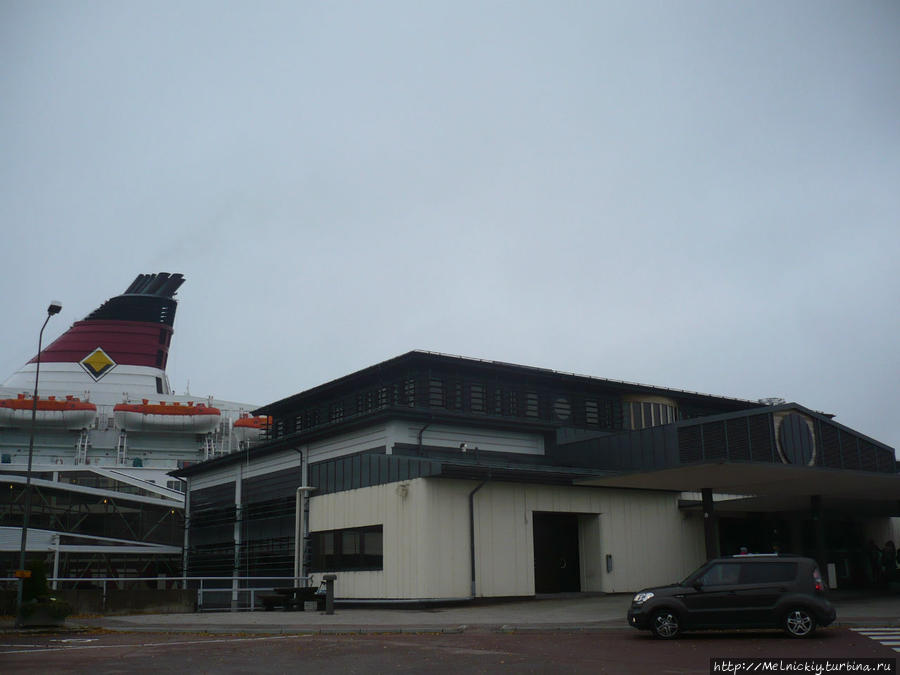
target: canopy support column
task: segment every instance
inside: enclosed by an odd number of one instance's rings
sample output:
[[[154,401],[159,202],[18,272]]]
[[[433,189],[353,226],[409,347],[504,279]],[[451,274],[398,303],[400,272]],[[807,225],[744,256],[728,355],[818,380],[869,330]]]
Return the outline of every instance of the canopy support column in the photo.
[[[704,525],[704,533],[706,557],[709,560],[718,557],[717,516],[715,516],[712,489],[708,488],[703,488],[701,492],[702,496],[702,506]]]

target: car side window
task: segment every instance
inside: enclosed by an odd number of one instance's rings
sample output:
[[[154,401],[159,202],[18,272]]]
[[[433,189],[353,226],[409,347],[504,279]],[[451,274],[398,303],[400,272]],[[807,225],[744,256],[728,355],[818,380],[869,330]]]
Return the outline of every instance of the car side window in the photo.
[[[773,583],[782,583],[790,581],[796,578],[796,570],[797,564],[790,562],[755,562],[742,565],[741,583],[750,584]]]
[[[740,576],[740,565],[731,563],[720,563],[712,566],[704,573],[700,580],[703,586],[712,586],[734,584],[738,583]]]

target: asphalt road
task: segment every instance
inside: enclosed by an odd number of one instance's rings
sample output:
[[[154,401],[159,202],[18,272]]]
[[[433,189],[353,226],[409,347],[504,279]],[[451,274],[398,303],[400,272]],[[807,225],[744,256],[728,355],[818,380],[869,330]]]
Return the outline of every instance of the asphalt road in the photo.
[[[407,633],[352,635],[231,635],[89,632],[74,634],[0,634],[0,673],[90,673],[94,675],[179,672],[190,673],[318,673],[342,675],[391,672],[416,673],[710,673],[710,657],[782,659],[829,658],[839,661],[849,658],[882,658],[894,662],[894,673],[899,652],[877,640],[844,627],[820,630],[812,639],[794,640],[775,632],[708,633],[688,635],[671,643],[655,640],[646,633],[627,628],[578,631],[528,631],[512,633],[489,631],[467,631],[459,634]]]

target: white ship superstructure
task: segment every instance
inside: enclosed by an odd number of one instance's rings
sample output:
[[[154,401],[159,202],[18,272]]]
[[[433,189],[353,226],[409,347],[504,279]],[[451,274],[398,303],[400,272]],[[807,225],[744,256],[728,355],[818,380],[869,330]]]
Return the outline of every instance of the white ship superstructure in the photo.
[[[6,568],[10,568],[10,552],[19,550],[32,413],[35,417],[32,480],[34,490],[32,518],[29,529],[29,551],[62,551],[64,574],[90,576],[102,568],[103,573],[141,572],[165,559],[167,573],[179,560],[184,501],[180,482],[167,475],[171,470],[244,448],[265,434],[266,420],[248,416],[254,405],[174,393],[165,373],[177,304],[174,295],[185,279],[179,274],[139,275],[123,294],[113,297],[41,351],[37,406],[33,397],[37,356],[8,378],[0,389],[0,479],[5,483],[0,500],[0,551]]]

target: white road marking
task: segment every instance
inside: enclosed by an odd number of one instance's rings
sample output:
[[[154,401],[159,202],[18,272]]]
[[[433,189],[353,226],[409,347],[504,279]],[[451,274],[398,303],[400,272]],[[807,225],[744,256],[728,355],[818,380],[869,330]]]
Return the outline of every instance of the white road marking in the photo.
[[[900,628],[894,627],[877,627],[873,628],[853,628],[852,631],[876,641],[885,646],[891,647],[895,651],[900,652]]]

